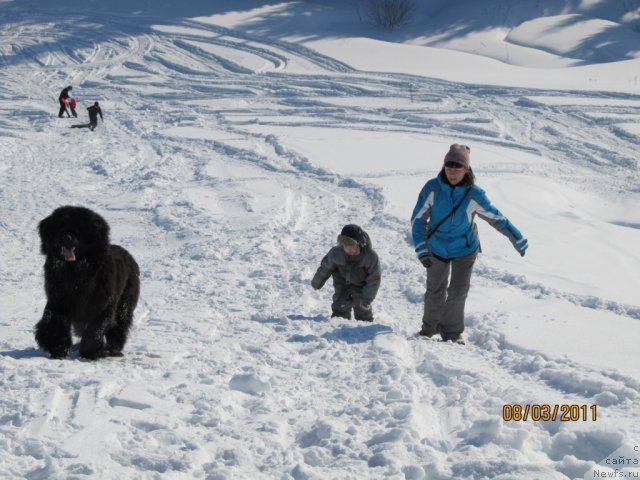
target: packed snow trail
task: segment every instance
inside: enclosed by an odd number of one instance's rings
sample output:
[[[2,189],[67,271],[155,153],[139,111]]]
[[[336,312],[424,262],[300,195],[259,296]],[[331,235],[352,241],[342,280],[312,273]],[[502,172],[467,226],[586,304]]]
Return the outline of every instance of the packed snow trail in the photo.
[[[467,310],[466,348],[417,338],[425,275],[407,241],[409,204],[404,218],[389,211],[385,191],[365,165],[357,175],[337,173],[288,142],[286,128],[389,133],[474,142],[552,158],[552,164],[505,165],[482,173],[486,179],[517,171],[525,177],[550,178],[598,191],[638,188],[627,169],[635,163],[635,139],[622,136],[612,117],[639,114],[636,106],[601,107],[599,120],[578,101],[588,93],[468,86],[410,76],[361,72],[302,46],[192,20],[172,23],[160,18],[152,29],[114,13],[104,18],[81,12],[60,21],[54,11],[25,12],[9,4],[0,32],[1,45],[11,39],[15,51],[2,53],[0,120],[2,166],[0,238],[5,249],[0,348],[1,385],[7,393],[0,402],[0,476],[10,478],[432,478],[580,478],[593,465],[637,433],[639,383],[626,375],[511,345],[499,332],[500,322],[516,308],[554,312],[556,301],[579,316],[593,307],[585,296],[511,275],[508,265],[479,260]],[[141,266],[142,296],[123,359],[50,361],[35,346],[32,329],[44,305],[37,222],[61,204],[85,205],[102,213],[112,226],[112,242],[127,246]],[[384,268],[383,287],[374,305],[376,323],[365,324],[329,318],[330,284],[318,295],[308,282],[343,223],[358,222],[370,233]],[[601,414],[598,422],[503,422],[501,416],[504,404],[598,404]],[[106,117],[94,133],[70,130],[68,120],[55,118],[57,92],[70,83],[82,106],[99,99]],[[608,313],[638,320],[636,306],[617,299],[599,298]],[[545,107],[538,97],[578,99],[564,106]],[[429,176],[398,166],[396,176]],[[606,171],[613,181],[603,185],[596,175]],[[12,32],[22,24],[19,43]]]

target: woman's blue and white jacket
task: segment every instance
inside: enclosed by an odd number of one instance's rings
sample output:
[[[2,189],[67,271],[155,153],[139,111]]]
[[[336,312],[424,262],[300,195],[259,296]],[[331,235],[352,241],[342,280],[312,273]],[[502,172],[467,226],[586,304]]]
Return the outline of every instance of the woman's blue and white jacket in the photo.
[[[446,180],[442,171],[437,177],[428,181],[420,192],[412,217],[412,236],[418,259],[432,254],[446,260],[468,255],[478,249],[480,244],[474,218],[476,214],[507,237],[522,256],[528,245],[527,241],[516,227],[493,206],[482,189],[474,185],[460,184],[452,187]],[[447,219],[427,240],[429,230],[433,228],[461,202],[460,206],[452,217]]]

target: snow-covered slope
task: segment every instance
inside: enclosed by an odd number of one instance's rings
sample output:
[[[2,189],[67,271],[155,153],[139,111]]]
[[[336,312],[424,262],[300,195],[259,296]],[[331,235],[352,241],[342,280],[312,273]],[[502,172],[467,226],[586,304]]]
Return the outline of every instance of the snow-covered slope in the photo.
[[[640,131],[636,2],[618,2],[565,2],[568,10],[556,11],[543,1],[514,15],[509,2],[457,2],[422,11],[404,32],[382,33],[360,23],[352,3],[332,1],[269,4],[255,1],[186,2],[98,2],[26,0],[0,2],[0,241],[4,248],[0,271],[0,477],[39,479],[96,478],[315,479],[586,478],[607,455],[639,439],[640,333],[638,291],[640,212],[637,147]],[[142,293],[124,358],[89,362],[80,359],[50,360],[35,346],[32,330],[45,304],[36,223],[63,203],[93,207],[111,223],[113,241],[131,250],[141,267]],[[480,222],[483,252],[477,263],[467,307],[465,348],[414,337],[420,326],[425,276],[409,242],[409,217],[422,184],[439,171],[444,153],[453,141],[469,144],[478,181],[497,206],[527,235],[531,248],[522,259],[504,238]],[[370,234],[383,265],[383,285],[374,306],[374,324],[330,319],[331,285],[316,293],[308,283],[344,223],[360,223]],[[512,405],[579,405],[588,413],[586,421],[503,421],[503,406]],[[79,103],[80,122],[86,118],[85,107],[99,100],[106,118],[94,133],[67,128],[77,120],[57,119],[57,93],[69,83]],[[513,45],[509,60],[472,49],[482,45],[482,18],[499,18],[500,41]],[[596,34],[616,41],[613,57],[590,55]],[[455,18],[466,19],[467,31],[437,36]]]

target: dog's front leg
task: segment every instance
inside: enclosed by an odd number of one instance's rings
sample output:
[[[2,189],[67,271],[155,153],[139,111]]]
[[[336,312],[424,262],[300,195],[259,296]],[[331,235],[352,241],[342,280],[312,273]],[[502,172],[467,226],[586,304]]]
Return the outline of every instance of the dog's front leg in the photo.
[[[79,346],[79,355],[84,358],[91,360],[95,360],[106,356],[106,352],[104,338],[104,331],[101,329],[97,329],[88,327],[83,334]]]
[[[111,305],[103,310],[96,318],[90,320],[83,333],[79,346],[79,355],[84,358],[95,360],[107,356],[107,351],[105,343],[105,334],[106,328],[114,323],[115,313],[115,306]]]
[[[51,358],[57,359],[61,359],[66,357],[72,345],[72,340],[69,323],[64,314],[47,304],[44,311],[41,320],[35,325],[35,338],[38,346],[51,355]]]

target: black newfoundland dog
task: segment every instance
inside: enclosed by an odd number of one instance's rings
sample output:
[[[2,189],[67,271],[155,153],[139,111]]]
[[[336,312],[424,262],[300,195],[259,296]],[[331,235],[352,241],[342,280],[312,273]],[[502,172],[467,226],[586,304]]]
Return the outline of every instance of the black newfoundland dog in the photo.
[[[123,247],[109,244],[109,225],[100,215],[84,207],[65,206],[55,209],[52,214],[39,223],[39,233],[41,240],[41,253],[47,257],[44,266],[45,289],[47,301],[42,318],[35,326],[35,338],[39,346],[54,358],[65,358],[72,347],[72,330],[81,340],[79,344],[79,355],[88,359],[96,359],[107,356],[121,356],[131,325],[140,290],[139,268],[133,257]]]

